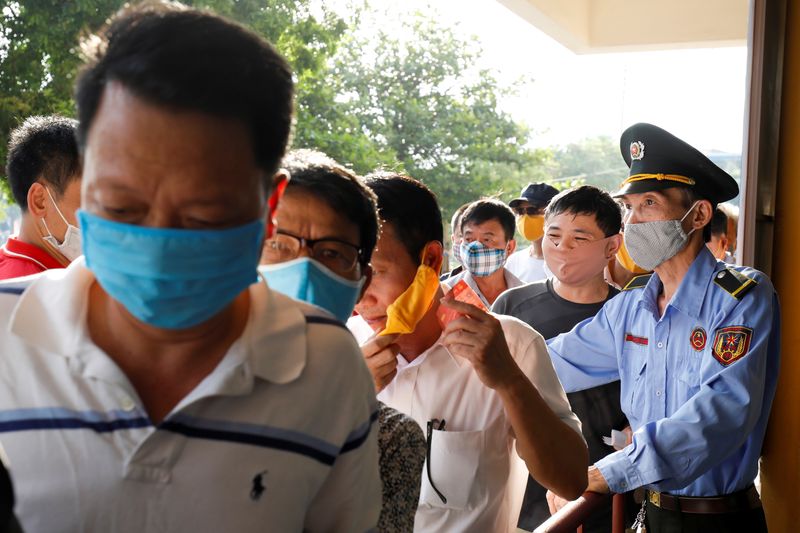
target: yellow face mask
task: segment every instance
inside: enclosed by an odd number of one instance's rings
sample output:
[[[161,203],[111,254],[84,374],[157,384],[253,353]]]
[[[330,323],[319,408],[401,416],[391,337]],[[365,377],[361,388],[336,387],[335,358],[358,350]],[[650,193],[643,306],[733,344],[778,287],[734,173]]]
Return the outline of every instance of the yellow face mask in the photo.
[[[618,251],[616,257],[620,264],[628,271],[638,275],[643,274],[648,272],[640,267],[633,261],[626,248],[623,239],[621,243]]]
[[[440,286],[438,270],[425,263],[425,251],[423,251],[423,259],[410,286],[386,309],[387,318],[386,326],[378,335],[403,334],[412,333],[419,322],[429,310]]]
[[[523,215],[518,217],[517,224],[517,231],[529,241],[535,241],[543,237],[544,233],[544,215]]]

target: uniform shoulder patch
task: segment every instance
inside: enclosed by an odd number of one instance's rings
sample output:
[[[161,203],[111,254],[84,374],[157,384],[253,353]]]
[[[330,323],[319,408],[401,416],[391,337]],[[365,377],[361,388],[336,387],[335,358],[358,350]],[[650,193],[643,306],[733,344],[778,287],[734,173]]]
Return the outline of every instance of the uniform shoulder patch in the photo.
[[[751,328],[740,326],[732,326],[718,329],[715,333],[712,349],[712,354],[723,366],[727,366],[736,361],[746,356],[749,350],[753,332]]]
[[[739,300],[748,292],[758,284],[757,281],[744,275],[737,271],[729,268],[724,269],[714,275],[714,283],[720,287],[733,297]]]
[[[645,287],[653,274],[651,273],[647,274],[636,276],[629,281],[622,289],[624,291],[641,288]]]

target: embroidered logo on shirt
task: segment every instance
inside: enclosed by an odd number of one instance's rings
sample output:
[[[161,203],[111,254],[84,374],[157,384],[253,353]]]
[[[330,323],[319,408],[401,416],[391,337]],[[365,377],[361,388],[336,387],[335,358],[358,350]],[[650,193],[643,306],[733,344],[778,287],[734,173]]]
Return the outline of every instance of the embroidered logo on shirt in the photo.
[[[722,364],[726,366],[745,356],[748,352],[753,331],[749,328],[741,326],[733,326],[720,329],[716,331],[714,339],[712,352],[715,358]]]
[[[646,346],[649,344],[649,340],[647,338],[633,335],[629,333],[625,337],[625,342],[632,342],[639,345]]]
[[[690,342],[694,350],[701,351],[705,348],[707,340],[707,335],[705,330],[701,327],[695,327],[691,334],[690,338]]]
[[[255,501],[259,500],[265,490],[264,481],[264,477],[267,473],[267,470],[261,472],[254,476],[252,480],[252,486],[251,490],[250,495],[251,500]]]

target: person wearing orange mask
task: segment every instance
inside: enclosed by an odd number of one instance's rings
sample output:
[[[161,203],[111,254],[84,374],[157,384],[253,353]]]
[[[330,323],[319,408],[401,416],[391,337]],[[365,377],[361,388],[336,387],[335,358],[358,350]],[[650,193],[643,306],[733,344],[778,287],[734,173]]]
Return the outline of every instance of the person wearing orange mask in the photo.
[[[544,261],[542,250],[542,240],[544,233],[544,211],[548,203],[559,191],[547,183],[529,183],[522,191],[520,197],[509,202],[509,206],[515,213],[517,220],[517,229],[520,235],[530,242],[529,246],[510,255],[506,263],[506,269],[523,282],[529,283],[545,279],[551,275]]]
[[[366,183],[377,195],[382,228],[372,260],[373,279],[355,308],[360,315],[347,321],[357,339],[374,379],[379,400],[415,419],[427,434],[428,452],[414,527],[415,532],[472,531],[506,533],[511,525],[512,492],[509,488],[512,464],[519,463],[512,455],[512,442],[531,475],[555,492],[579,496],[586,482],[586,452],[577,419],[571,410],[555,374],[542,337],[518,320],[494,315],[452,298],[444,298],[437,277],[443,254],[441,213],[434,194],[418,180],[395,174],[367,175]],[[439,319],[440,307],[453,309],[462,315],[443,326]]]
[[[513,316],[528,324],[548,339],[568,331],[581,321],[594,316],[607,301],[620,292],[604,280],[604,269],[608,261],[616,255],[622,240],[620,233],[621,213],[619,206],[607,193],[595,187],[586,185],[565,191],[552,198],[545,212],[545,235],[542,246],[545,259],[553,277],[507,291],[498,298],[492,308],[492,312]],[[583,434],[588,446],[590,462],[598,460],[612,451],[602,440],[613,430],[623,430],[629,424],[620,407],[620,381],[616,381],[590,389],[567,394],[571,407],[581,420]],[[518,525],[521,529],[532,531],[550,516],[545,489],[529,477]],[[610,505],[583,525],[586,532],[599,533],[611,530],[611,512]],[[632,499],[627,509],[636,511]]]

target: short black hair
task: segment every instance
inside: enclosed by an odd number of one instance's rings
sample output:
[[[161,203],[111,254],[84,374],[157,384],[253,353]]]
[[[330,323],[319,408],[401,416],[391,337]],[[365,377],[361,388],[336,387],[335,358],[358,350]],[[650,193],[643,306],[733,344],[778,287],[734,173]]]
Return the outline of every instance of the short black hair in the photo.
[[[451,233],[461,233],[461,221],[464,211],[469,207],[470,203],[465,203],[456,210],[453,214],[451,218]]]
[[[502,225],[507,242],[514,238],[515,228],[515,216],[513,211],[507,204],[495,199],[486,198],[472,202],[466,209],[462,216],[460,225],[462,233],[464,228],[467,224],[481,224],[490,220],[496,220]]]
[[[718,206],[717,206],[714,211],[712,218],[709,224],[709,228],[711,235],[719,236],[720,235],[727,235],[728,218],[724,211]]]
[[[250,130],[255,159],[260,168],[271,177],[285,152],[290,132],[293,104],[293,82],[290,67],[272,45],[250,30],[209,12],[191,9],[176,3],[148,2],[120,10],[100,33],[85,40],[81,45],[88,62],[78,76],[75,95],[80,123],[78,131],[79,149],[83,151],[105,87],[111,82],[118,82],[136,96],[152,104],[180,110],[189,110],[242,121]]]
[[[419,262],[425,246],[432,241],[443,242],[442,215],[435,194],[424,184],[408,176],[392,172],[380,171],[365,176],[365,183],[377,196],[379,213],[381,220],[392,225],[398,237],[414,262]]]
[[[6,175],[15,201],[23,211],[28,211],[27,197],[30,187],[40,179],[46,183],[56,198],[61,197],[71,182],[80,179],[80,162],[75,134],[77,126],[77,120],[55,115],[49,116],[30,116],[18,127],[11,132],[6,165]]]
[[[363,268],[368,265],[377,240],[379,225],[377,206],[377,198],[374,192],[365,185],[357,175],[322,152],[304,149],[290,151],[281,163],[281,167],[288,171],[291,177],[286,190],[300,190],[324,202],[359,228],[361,253],[359,260]]]
[[[545,211],[545,219],[565,213],[576,215],[594,216],[597,224],[606,237],[618,234],[622,226],[622,215],[619,203],[612,198],[608,192],[590,185],[583,185],[563,191],[552,199]]]

